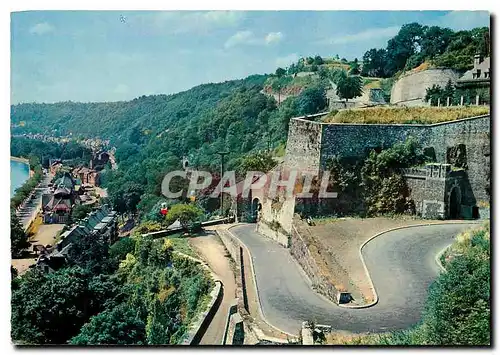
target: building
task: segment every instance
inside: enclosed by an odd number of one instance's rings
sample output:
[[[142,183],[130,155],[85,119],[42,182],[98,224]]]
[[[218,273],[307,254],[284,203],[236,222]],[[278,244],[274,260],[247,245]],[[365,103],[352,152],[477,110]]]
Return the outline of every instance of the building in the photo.
[[[73,177],[79,180],[81,185],[88,184],[94,186],[99,186],[100,180],[100,173],[96,170],[81,166],[74,169],[73,169],[72,173]]]
[[[490,104],[490,98],[491,74],[490,61],[490,57],[483,58],[479,54],[474,57],[474,67],[457,80],[456,84],[457,92],[457,96],[463,96],[464,104]]]
[[[66,264],[68,257],[68,253],[71,248],[73,242],[80,238],[85,238],[90,235],[98,235],[103,237],[107,243],[111,244],[116,241],[118,236],[117,215],[108,205],[104,205],[90,213],[82,220],[63,233],[59,242],[53,248],[39,256],[37,260],[36,266],[41,268],[43,271],[48,272],[54,271]]]
[[[60,159],[54,160],[50,159],[52,160],[49,160],[49,171],[51,175],[56,175],[56,174],[63,166],[62,162]]]
[[[75,182],[69,173],[64,173],[64,175],[55,182],[48,193],[42,195],[42,203],[43,219],[44,223],[49,224],[56,223],[61,224],[68,223],[72,209],[75,204],[79,204],[79,199],[75,189]]]
[[[100,151],[96,153],[95,153],[90,161],[89,165],[90,169],[93,169],[99,171],[105,168],[106,164],[109,162],[110,158],[109,154],[105,151]]]

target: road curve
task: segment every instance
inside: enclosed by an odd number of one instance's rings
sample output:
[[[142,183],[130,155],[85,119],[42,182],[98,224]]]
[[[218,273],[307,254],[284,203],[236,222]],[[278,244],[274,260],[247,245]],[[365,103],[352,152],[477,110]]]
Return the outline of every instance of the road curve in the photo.
[[[410,227],[385,233],[367,243],[363,250],[364,258],[380,300],[375,306],[364,309],[348,309],[339,307],[313,291],[309,280],[287,250],[273,241],[258,234],[255,230],[255,225],[249,224],[234,227],[229,230],[246,245],[252,255],[258,292],[263,314],[270,324],[288,333],[297,333],[303,321],[311,320],[319,324],[331,325],[334,329],[355,332],[382,332],[408,328],[418,322],[421,316],[429,285],[439,272],[439,268],[435,261],[436,254],[452,242],[454,237],[463,230],[477,224],[447,224]]]

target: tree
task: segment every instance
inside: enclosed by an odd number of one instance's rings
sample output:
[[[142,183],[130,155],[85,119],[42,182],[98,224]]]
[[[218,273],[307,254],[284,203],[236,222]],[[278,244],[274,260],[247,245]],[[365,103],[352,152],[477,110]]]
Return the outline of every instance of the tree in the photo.
[[[345,99],[347,105],[348,100],[362,95],[362,80],[360,76],[349,75],[344,72],[338,78],[336,93],[341,99]]]
[[[349,74],[354,75],[359,75],[360,73],[360,66],[359,66],[357,58],[355,58],[355,60],[351,63],[350,68]]]
[[[104,309],[103,301],[112,299],[114,291],[114,283],[95,283],[91,275],[80,267],[62,268],[52,273],[44,273],[37,268],[29,270],[20,280],[17,288],[12,293],[12,338],[16,341],[20,341],[27,344],[65,344],[71,337],[76,335],[83,324],[92,316]]]
[[[410,23],[402,26],[397,35],[388,41],[387,50],[387,73],[391,75],[404,68],[408,59],[414,54],[420,52],[421,48],[422,39],[425,29],[425,27],[417,23]]]
[[[322,57],[318,55],[317,54],[314,58],[314,64],[319,65],[325,64],[324,63],[324,61]]]
[[[320,112],[325,109],[327,105],[326,92],[325,88],[321,85],[317,85],[305,89],[301,93],[297,98],[296,102],[298,114],[305,115],[315,114]]]
[[[242,158],[240,165],[240,169],[243,174],[249,171],[267,172],[276,165],[276,162],[269,153],[257,153],[249,155]]]
[[[426,29],[422,37],[421,44],[421,53],[425,58],[432,59],[441,54],[444,53],[451,41],[453,33],[451,29],[447,28],[443,28],[436,26],[432,26]]]
[[[28,236],[25,232],[17,216],[16,215],[14,210],[11,210],[11,252],[12,258],[18,258],[22,257],[27,248],[31,245],[28,241]]]
[[[447,99],[450,98],[450,105],[452,101],[453,101],[455,93],[455,88],[450,78],[447,83],[443,91],[443,94],[446,102]]]
[[[362,68],[361,75],[365,76],[380,77],[386,77],[387,75],[385,69],[386,64],[387,60],[387,51],[384,49],[380,49],[372,48],[366,52],[363,56],[363,64]]]
[[[126,345],[130,344],[139,345],[146,345],[146,332],[144,322],[137,316],[137,312],[124,303],[112,309],[108,309],[91,318],[89,323],[85,324],[81,329],[79,334],[71,339],[70,344],[75,345],[102,345],[106,344],[113,345]]]
[[[280,78],[286,74],[286,70],[280,67],[278,68],[277,68],[275,73],[278,78]]]
[[[183,228],[185,228],[191,223],[195,221],[202,216],[203,212],[196,205],[192,204],[177,204],[172,206],[168,212],[165,219],[168,225],[173,223],[178,220]]]
[[[321,66],[318,71],[318,75],[321,80],[326,80],[328,79],[330,75],[330,71],[327,67],[323,66]]]
[[[109,245],[105,237],[99,234],[90,233],[84,236],[80,236],[73,241],[67,255],[68,261],[70,265],[76,265],[93,274],[98,274],[104,272],[110,271],[109,256]]]
[[[76,221],[84,218],[91,212],[93,208],[92,205],[87,205],[81,204],[74,207],[71,213],[71,217],[73,221]]]
[[[123,237],[114,243],[109,249],[109,257],[113,260],[118,263],[125,258],[128,253],[132,253],[135,249],[135,239],[128,237]]]

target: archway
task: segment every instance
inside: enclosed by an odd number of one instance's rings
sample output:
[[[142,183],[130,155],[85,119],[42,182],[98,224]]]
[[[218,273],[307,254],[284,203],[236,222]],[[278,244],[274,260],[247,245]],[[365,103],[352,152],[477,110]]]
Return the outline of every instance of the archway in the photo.
[[[461,196],[460,189],[456,186],[454,187],[453,187],[450,193],[449,206],[449,218],[452,219],[456,219],[460,218],[460,214]]]
[[[257,197],[252,200],[251,209],[251,218],[253,222],[258,222],[259,215],[262,208],[262,205],[259,199]]]

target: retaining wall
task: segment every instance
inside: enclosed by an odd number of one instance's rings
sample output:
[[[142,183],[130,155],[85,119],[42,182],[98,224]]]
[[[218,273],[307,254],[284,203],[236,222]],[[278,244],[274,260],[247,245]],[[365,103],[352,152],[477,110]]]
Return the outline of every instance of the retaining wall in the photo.
[[[314,289],[319,293],[323,295],[337,304],[337,297],[338,291],[332,283],[324,276],[322,274],[317,264],[311,255],[306,242],[294,225],[292,229],[290,251],[291,254],[311,281]]]
[[[262,222],[260,222],[256,225],[257,227],[257,232],[275,241],[281,245],[286,248],[289,248],[290,244],[290,237],[278,231],[276,231],[272,229],[266,224]]]
[[[211,300],[207,306],[207,310],[200,314],[198,318],[195,322],[191,324],[185,339],[180,345],[198,345],[200,341],[214,317],[222,300],[223,296],[223,287],[221,281],[217,280],[213,289],[210,294]]]

